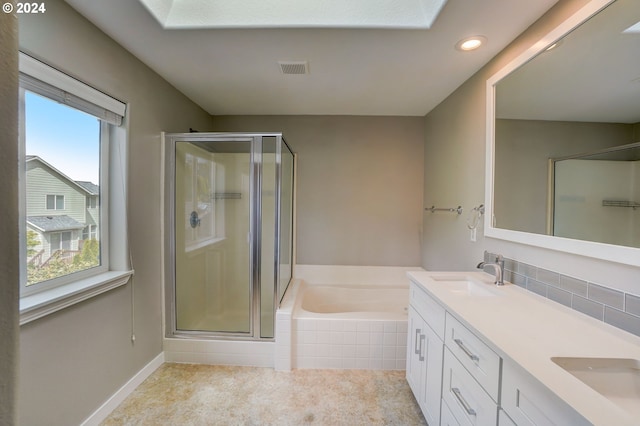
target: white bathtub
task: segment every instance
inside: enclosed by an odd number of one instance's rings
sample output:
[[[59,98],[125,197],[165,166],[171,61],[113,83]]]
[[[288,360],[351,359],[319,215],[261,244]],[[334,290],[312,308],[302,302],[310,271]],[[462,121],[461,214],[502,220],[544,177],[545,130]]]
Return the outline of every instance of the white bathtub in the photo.
[[[291,362],[293,368],[340,369],[365,369],[404,370],[406,363],[407,331],[407,312],[409,296],[408,285],[393,285],[315,284],[300,280],[292,317]]]
[[[409,290],[408,286],[369,286],[365,284],[361,285],[333,285],[311,284],[303,281],[299,290],[297,308],[294,314],[294,318],[339,319],[362,319],[378,321],[384,320],[407,321]]]
[[[370,369],[404,370],[406,366],[408,285],[407,271],[423,270],[417,267],[346,266],[329,265],[295,265],[295,277],[276,313],[275,370],[287,371],[295,368]]]

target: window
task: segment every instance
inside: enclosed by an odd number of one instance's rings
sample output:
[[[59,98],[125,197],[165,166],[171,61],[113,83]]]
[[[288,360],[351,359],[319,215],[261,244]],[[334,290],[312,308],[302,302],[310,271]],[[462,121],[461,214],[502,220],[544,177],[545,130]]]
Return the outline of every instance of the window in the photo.
[[[190,252],[224,239],[224,199],[228,194],[217,192],[216,188],[222,188],[224,184],[224,174],[225,166],[216,160],[216,155],[186,143],[179,143],[176,147],[178,161],[182,163],[177,172],[177,180],[184,183],[184,191],[183,210],[186,218],[190,218],[194,213],[197,220],[197,226],[193,226],[190,220],[185,221],[185,237],[186,251]]]
[[[92,115],[34,92],[38,87],[30,87],[22,89],[24,104],[24,142],[25,160],[26,228],[42,235],[45,246],[41,262],[27,263],[26,286],[31,286],[95,268],[103,269],[102,254],[102,238],[91,230],[101,219],[102,211],[88,212],[84,200],[94,198],[93,193],[99,192],[102,185],[100,181],[101,169],[108,165],[100,161],[101,146],[108,143],[109,125]],[[80,245],[76,230],[89,226],[89,239],[95,239],[98,244]],[[40,200],[41,194],[46,194],[46,211],[42,211]]]
[[[51,251],[53,252],[61,250],[71,250],[71,245],[72,233],[67,231],[68,232],[53,233],[50,235],[50,239]]]
[[[126,134],[122,125],[125,109],[124,104],[20,52],[20,141],[21,145],[20,212],[23,223],[21,242],[21,324],[30,321],[127,282],[130,275],[126,242],[124,143]]]
[[[46,198],[46,209],[49,210],[64,210],[64,195],[47,195]],[[44,187],[46,188],[46,184]]]

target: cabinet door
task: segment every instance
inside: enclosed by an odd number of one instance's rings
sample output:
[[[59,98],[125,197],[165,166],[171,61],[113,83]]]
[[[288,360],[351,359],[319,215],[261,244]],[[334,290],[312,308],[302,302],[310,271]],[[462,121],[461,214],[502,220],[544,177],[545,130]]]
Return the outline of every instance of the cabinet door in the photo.
[[[443,352],[443,343],[437,335],[426,323],[414,308],[410,306],[409,311],[409,330],[407,354],[407,379],[429,425],[438,425],[440,421],[440,407]]]
[[[422,360],[421,349],[421,336],[426,325],[423,320],[411,305],[408,312],[408,334],[407,338],[408,342],[407,353],[406,376],[408,382],[418,402],[422,400],[422,388],[421,383],[425,364]]]
[[[439,424],[440,418],[441,395],[442,391],[443,356],[444,344],[435,332],[427,325],[425,328],[424,336],[423,355],[425,364],[424,381],[423,412],[428,423],[435,425]]]
[[[500,409],[499,411],[498,418],[498,426],[517,426],[508,416],[504,410]]]

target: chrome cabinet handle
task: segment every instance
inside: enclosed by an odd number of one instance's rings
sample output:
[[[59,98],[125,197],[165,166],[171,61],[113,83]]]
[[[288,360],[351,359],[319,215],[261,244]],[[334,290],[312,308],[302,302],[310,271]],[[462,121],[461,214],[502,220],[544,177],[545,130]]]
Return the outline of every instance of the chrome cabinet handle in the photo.
[[[469,358],[474,361],[479,361],[479,357],[471,352],[464,344],[460,339],[454,339],[454,341]]]
[[[424,361],[425,359],[425,357],[423,353],[423,349],[424,347],[423,342],[425,341],[426,337],[424,334],[421,334],[420,337],[420,352],[419,361]]]
[[[458,388],[452,388],[451,390],[456,398],[460,403],[463,407],[464,410],[470,415],[476,416],[476,412],[468,403],[464,398]]]
[[[420,335],[421,331],[421,329],[416,329],[415,339],[414,352],[415,354],[419,354],[420,353],[419,340],[418,336]]]

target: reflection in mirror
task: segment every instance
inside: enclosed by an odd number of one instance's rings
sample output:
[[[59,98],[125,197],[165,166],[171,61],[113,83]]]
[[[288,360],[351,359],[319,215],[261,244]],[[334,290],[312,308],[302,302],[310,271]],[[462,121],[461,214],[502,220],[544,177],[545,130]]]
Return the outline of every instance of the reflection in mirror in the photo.
[[[640,176],[640,144],[636,143],[601,151],[554,159],[549,162],[550,179],[549,190],[553,195],[548,216],[551,235],[583,240],[634,247],[640,247],[640,185],[635,184]]]
[[[640,202],[640,170],[634,161],[613,162],[572,158],[580,153],[600,151],[640,141],[640,0],[617,0],[572,31],[553,49],[544,50],[531,60],[495,83],[495,103],[492,219],[494,228],[635,247],[640,247],[640,209],[603,206],[602,200]],[[572,183],[553,189],[549,164],[552,159],[566,159],[555,163],[555,178]],[[598,209],[584,208],[588,191],[597,189]],[[586,163],[598,172],[578,172]]]

